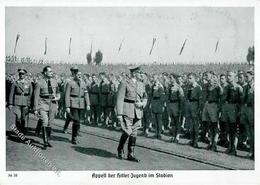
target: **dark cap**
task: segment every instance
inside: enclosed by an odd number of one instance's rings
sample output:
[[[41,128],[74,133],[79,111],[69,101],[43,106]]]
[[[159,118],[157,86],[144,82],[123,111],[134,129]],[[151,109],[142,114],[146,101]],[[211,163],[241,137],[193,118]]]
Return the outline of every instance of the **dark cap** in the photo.
[[[249,75],[254,75],[254,71],[253,70],[249,70],[245,73],[251,74]]]
[[[136,71],[140,71],[140,66],[131,66],[127,68],[130,70],[131,74],[132,73]]]
[[[18,69],[18,73],[21,74],[26,74],[28,72],[24,69]]]
[[[77,66],[74,66],[70,68],[70,71],[73,72],[77,72],[79,70]]]

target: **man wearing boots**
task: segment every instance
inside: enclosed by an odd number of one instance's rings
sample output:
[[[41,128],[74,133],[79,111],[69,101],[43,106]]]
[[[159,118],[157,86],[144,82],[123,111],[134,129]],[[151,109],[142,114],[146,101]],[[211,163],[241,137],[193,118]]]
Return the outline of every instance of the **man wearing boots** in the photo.
[[[183,110],[184,98],[184,94],[183,90],[181,86],[177,84],[176,80],[176,76],[174,74],[170,74],[170,78],[171,82],[169,86],[168,93],[167,102],[167,106],[168,114],[170,115],[172,123],[172,134],[174,135],[174,139],[173,140],[173,136],[170,141],[173,142],[178,143],[180,138],[181,130],[181,124],[180,119],[181,111]]]
[[[29,108],[32,95],[32,90],[33,92],[32,86],[30,82],[25,80],[25,76],[27,72],[26,70],[22,69],[18,69],[19,79],[12,84],[11,87],[9,98],[8,108],[11,110],[12,109],[15,114],[16,117],[15,124],[20,133],[24,134],[25,130],[25,126],[27,119],[29,115]]]
[[[81,72],[77,71],[74,71],[73,79],[67,83],[65,91],[65,105],[67,114],[71,116],[69,117],[73,120],[72,131],[72,144],[78,144],[78,142],[77,137],[79,132],[80,126],[80,124],[84,123],[84,116],[85,106],[87,106],[87,110],[91,110],[90,109],[89,97],[86,83],[81,79]]]
[[[219,119],[219,114],[221,106],[221,97],[223,93],[223,90],[221,86],[216,82],[215,81],[213,77],[214,74],[210,73],[207,73],[207,78],[208,82],[204,92],[205,94],[203,98],[204,98],[204,102],[205,102],[202,114],[202,121],[208,125],[209,132],[210,138],[210,142],[208,146],[207,145],[207,149],[215,151],[217,151],[217,145],[219,134],[219,127],[218,123]]]
[[[75,74],[75,72],[78,72],[78,68],[75,66],[70,69],[71,73],[70,79],[69,77],[65,82],[64,87],[63,91],[64,89],[64,104],[65,102],[65,92],[67,83],[68,83],[74,78]],[[66,114],[66,118],[65,123],[63,129],[63,133],[67,134],[65,133],[67,133],[68,126],[69,128],[69,123],[73,121],[72,120],[70,116],[70,114]]]
[[[241,111],[240,123],[241,123],[245,124],[246,130],[249,137],[250,150],[249,153],[248,157],[249,157],[252,159],[254,159],[254,72],[252,71],[247,71],[246,76],[247,85],[246,85],[244,89],[243,96]]]
[[[136,143],[137,131],[141,126],[141,121],[143,114],[143,109],[146,105],[147,101],[147,96],[145,92],[145,85],[137,80],[139,75],[140,67],[132,67],[128,69],[131,71],[131,76],[120,83],[118,92],[117,97],[116,107],[117,113],[117,117],[122,129],[122,133],[117,150],[119,159],[123,159],[123,151],[125,142],[129,137],[128,144],[128,151],[127,160],[137,162],[140,160],[136,158],[134,154],[134,150]]]
[[[226,149],[226,153],[233,155],[237,155],[238,132],[238,126],[237,119],[240,111],[240,107],[243,95],[243,88],[239,85],[236,82],[236,74],[233,72],[228,71],[230,72],[227,72],[227,79],[228,85],[224,87],[223,94],[223,103],[221,117],[222,121],[226,123],[227,127],[227,132],[229,139],[229,145],[227,151]]]
[[[186,114],[187,120],[189,123],[191,127],[191,140],[189,144],[195,148],[198,148],[198,144],[199,124],[199,119],[201,114],[202,104],[203,103],[202,98],[202,89],[200,85],[196,82],[195,75],[194,73],[190,73],[188,76],[188,80],[189,86],[187,92],[187,99]]]
[[[50,137],[51,133],[51,125],[53,124],[55,116],[57,109],[57,102],[60,98],[60,95],[58,86],[57,82],[53,76],[52,68],[49,66],[47,66],[43,68],[42,76],[43,75],[42,79],[39,80],[36,85],[34,93],[34,104],[33,111],[34,109],[34,114],[39,117],[39,120],[42,124],[42,128],[44,147],[43,149],[46,149],[48,147],[52,147],[52,146],[49,142]]]

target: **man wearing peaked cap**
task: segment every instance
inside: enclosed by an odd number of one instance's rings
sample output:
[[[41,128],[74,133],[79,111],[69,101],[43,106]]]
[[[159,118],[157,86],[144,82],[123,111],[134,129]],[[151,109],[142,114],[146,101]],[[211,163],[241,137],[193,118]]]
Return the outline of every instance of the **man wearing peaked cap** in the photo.
[[[24,69],[18,69],[18,73],[21,74],[26,74],[28,72]]]
[[[122,81],[119,86],[116,103],[117,117],[122,129],[122,133],[117,150],[119,159],[123,159],[123,151],[126,140],[129,138],[128,143],[128,151],[127,160],[136,162],[140,161],[135,157],[134,153],[134,149],[136,144],[137,131],[141,126],[141,121],[143,114],[143,109],[147,103],[147,96],[144,85],[138,80],[140,68],[139,66],[135,66],[127,68],[130,70],[131,74],[130,78]]]
[[[135,72],[139,72],[140,70],[140,66],[131,66],[127,68],[129,69],[131,73]]]
[[[79,134],[80,125],[83,124],[84,120],[84,110],[86,106],[88,110],[90,109],[90,105],[89,100],[88,91],[87,87],[85,83],[81,78],[81,72],[76,70],[73,76],[73,79],[67,83],[65,91],[65,105],[67,114],[69,114],[73,122],[72,129],[72,144],[78,144],[78,140],[77,137]]]
[[[24,134],[26,122],[28,120],[27,118],[29,115],[29,107],[31,102],[32,92],[32,85],[29,81],[25,80],[25,74],[28,72],[24,69],[18,69],[19,77],[19,79],[15,81],[14,82],[11,87],[9,98],[8,107],[9,109],[13,109],[13,111],[15,114],[16,118],[15,123],[16,127],[19,131],[19,132]]]

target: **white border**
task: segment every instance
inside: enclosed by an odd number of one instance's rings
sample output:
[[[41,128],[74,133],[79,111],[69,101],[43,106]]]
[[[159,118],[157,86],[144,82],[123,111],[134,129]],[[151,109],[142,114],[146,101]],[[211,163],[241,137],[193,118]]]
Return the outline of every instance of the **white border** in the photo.
[[[208,171],[204,170],[196,171],[167,171],[174,174],[174,178],[158,179],[92,179],[91,177],[92,171],[64,171],[61,173],[61,177],[57,177],[53,172],[27,172],[17,172],[19,177],[17,178],[8,178],[5,165],[5,123],[3,120],[0,127],[1,136],[0,141],[1,150],[0,157],[1,170],[0,168],[0,184],[80,184],[150,184],[154,183],[173,184],[207,184],[239,184],[243,185],[250,184],[260,184],[259,161],[259,157],[256,157],[255,164],[255,170],[245,171]],[[250,6],[255,7],[255,47],[256,51],[255,58],[255,73],[256,79],[255,86],[256,98],[255,96],[256,108],[259,104],[259,99],[257,95],[260,87],[258,74],[259,70],[259,46],[260,32],[259,28],[260,18],[260,1],[238,0],[221,1],[199,0],[196,1],[180,0],[172,2],[169,0],[162,0],[158,1],[154,0],[150,1],[138,0],[133,1],[127,0],[101,0],[97,1],[71,0],[59,0],[53,1],[49,0],[29,1],[21,0],[13,1],[2,0],[0,4],[0,56],[1,60],[0,64],[1,84],[4,88],[5,80],[4,82],[5,66],[4,62],[5,58],[5,6],[50,6],[61,7],[59,6],[74,7],[82,6],[89,7],[101,6],[114,7],[122,7],[129,6],[133,7],[146,6],[154,7],[161,6],[179,6],[183,7],[188,6],[206,6],[229,7],[246,7]],[[260,127],[258,123],[259,121],[259,111],[255,108],[255,128],[256,132],[255,136],[256,146],[256,156],[260,155],[260,149],[259,145],[260,141],[259,133]],[[1,104],[1,118],[5,118],[5,102],[4,97],[5,89],[1,88],[1,94],[0,98]]]

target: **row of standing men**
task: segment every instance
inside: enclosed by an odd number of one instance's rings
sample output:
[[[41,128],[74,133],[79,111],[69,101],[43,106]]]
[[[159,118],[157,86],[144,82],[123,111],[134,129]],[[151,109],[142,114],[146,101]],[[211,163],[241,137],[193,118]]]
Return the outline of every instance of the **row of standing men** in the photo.
[[[250,146],[250,157],[254,159],[254,91],[253,70],[236,74],[232,72],[218,76],[212,72],[207,72],[198,80],[196,74],[190,73],[187,77],[163,74],[163,79],[158,75],[154,75],[152,80],[148,80],[147,75],[138,70],[134,71],[138,71],[135,76],[136,80],[141,83],[144,91],[144,96],[140,96],[138,101],[134,100],[134,105],[137,106],[138,102],[147,102],[140,106],[142,122],[140,122],[143,128],[143,134],[148,135],[152,124],[156,132],[155,137],[161,140],[161,135],[165,128],[171,128],[172,137],[170,141],[178,143],[180,139],[182,129],[187,129],[191,140],[190,144],[194,147],[198,147],[199,130],[204,138],[208,132],[209,138],[209,144],[207,148],[216,151],[220,135],[220,141],[229,143],[226,152],[231,154],[236,155],[238,141],[241,141],[242,144],[248,142]],[[58,115],[61,117],[66,110],[67,118],[64,128],[65,133],[69,122],[73,120],[72,133],[72,143],[77,144],[78,142],[77,137],[80,126],[85,120],[97,125],[101,119],[104,126],[116,126],[118,123],[121,127],[125,125],[125,120],[120,118],[115,118],[118,113],[118,109],[126,109],[125,105],[118,108],[119,84],[129,80],[132,76],[121,75],[125,77],[118,79],[114,78],[109,78],[104,72],[99,75],[101,80],[100,84],[96,75],[91,76],[92,81],[89,81],[90,78],[83,78],[77,68],[71,68],[72,78],[59,83],[53,77],[52,71],[50,66],[46,66],[43,70],[42,77],[33,87],[30,83],[27,84],[23,77],[27,71],[23,69],[19,70],[19,79],[12,86],[8,104],[10,109],[15,104],[16,121],[23,131],[25,121],[27,105],[32,104],[34,112],[39,118],[36,132],[43,131],[44,148],[51,146],[48,139],[50,137],[51,127],[58,107]],[[33,103],[28,103],[31,95],[33,98]],[[124,104],[132,104],[124,100]],[[135,89],[134,85],[131,89]]]

